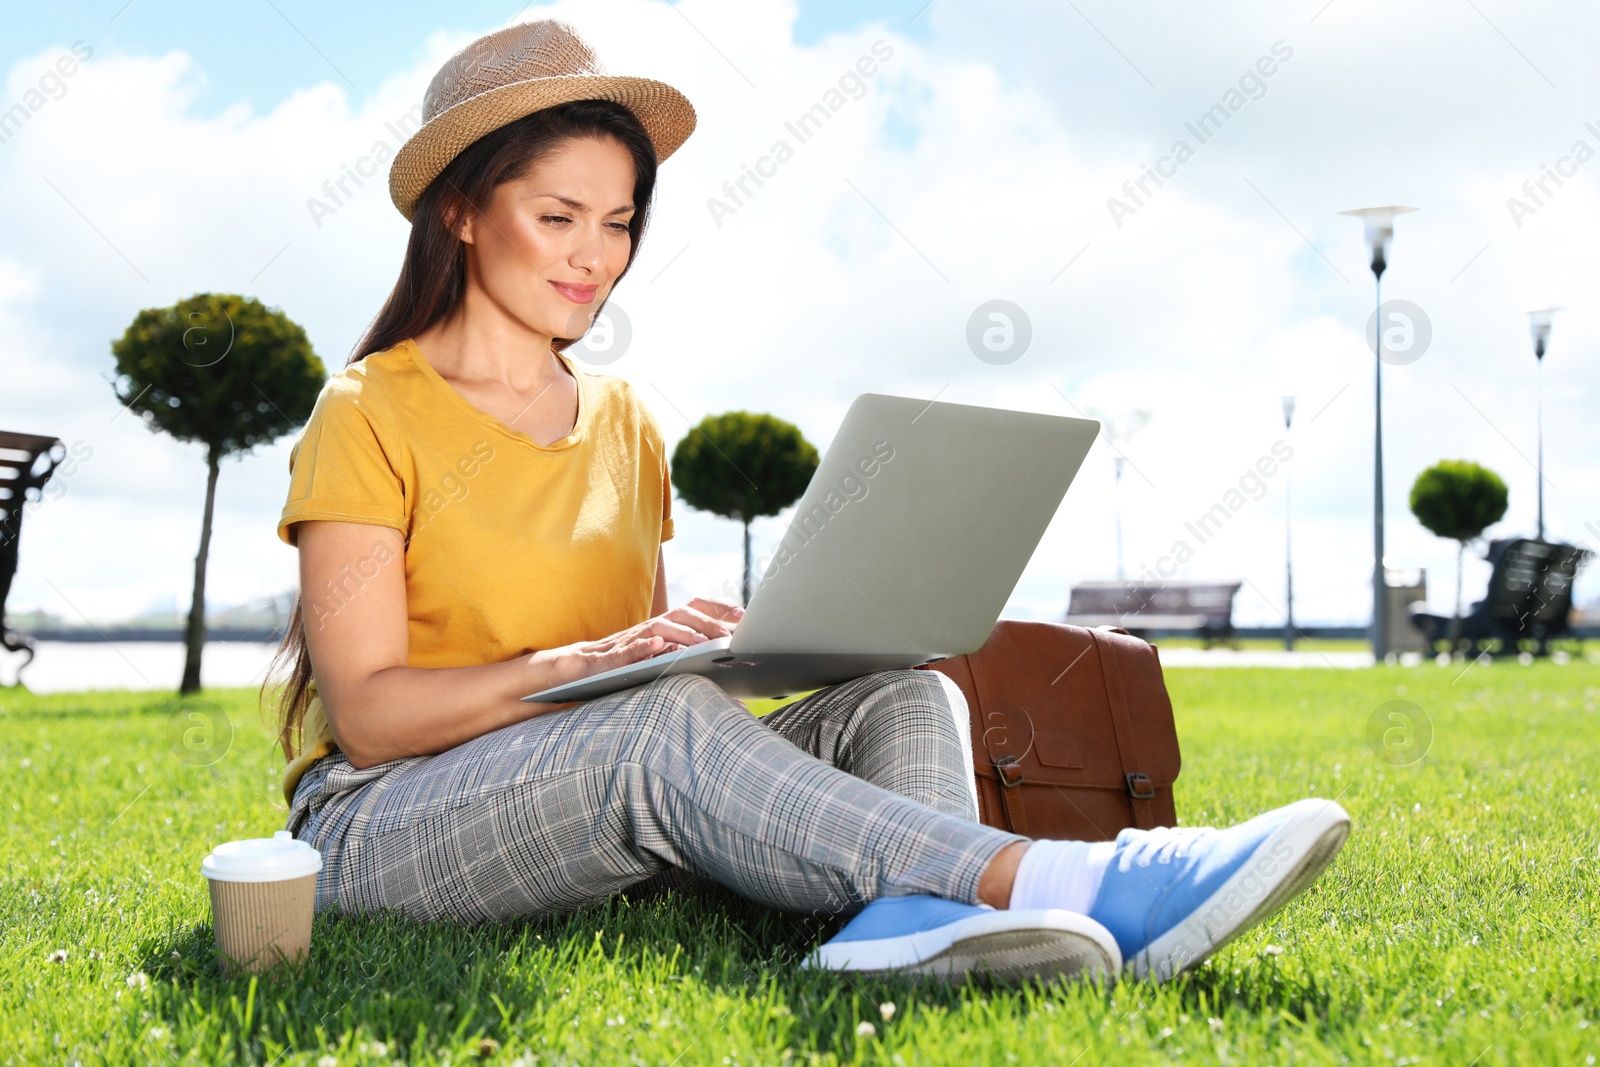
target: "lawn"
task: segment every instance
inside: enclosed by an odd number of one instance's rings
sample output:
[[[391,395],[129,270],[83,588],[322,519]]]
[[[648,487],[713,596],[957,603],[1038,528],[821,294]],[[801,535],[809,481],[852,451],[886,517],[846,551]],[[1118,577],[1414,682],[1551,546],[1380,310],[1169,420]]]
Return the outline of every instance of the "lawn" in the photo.
[[[484,927],[425,926],[394,918],[319,916],[312,960],[297,973],[227,981],[217,972],[200,860],[215,842],[281,828],[280,761],[246,689],[204,694],[232,725],[199,751],[183,746],[178,701],[160,694],[29,695],[0,689],[0,804],[8,810],[0,898],[0,1062],[330,1064],[483,1062],[527,1064],[942,1063],[1296,1063],[1587,1064],[1600,1055],[1600,874],[1600,665],[1581,662],[1368,670],[1172,670],[1169,674],[1185,760],[1176,791],[1181,822],[1229,823],[1306,795],[1337,797],[1356,820],[1351,842],[1317,886],[1194,972],[1164,986],[1124,980],[1111,989],[1065,984],[994,991],[797,972],[794,962],[826,931],[822,924],[722,898],[621,900],[571,916]]]

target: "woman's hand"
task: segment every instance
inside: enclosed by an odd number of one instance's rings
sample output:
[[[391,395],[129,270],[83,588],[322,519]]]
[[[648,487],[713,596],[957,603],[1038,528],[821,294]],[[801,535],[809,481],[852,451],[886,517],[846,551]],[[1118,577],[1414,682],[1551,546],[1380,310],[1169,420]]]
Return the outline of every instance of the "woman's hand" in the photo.
[[[548,688],[578,680],[661,654],[730,635],[745,610],[732,602],[698,596],[688,603],[604,638],[574,643],[533,653],[528,662],[536,669]]]

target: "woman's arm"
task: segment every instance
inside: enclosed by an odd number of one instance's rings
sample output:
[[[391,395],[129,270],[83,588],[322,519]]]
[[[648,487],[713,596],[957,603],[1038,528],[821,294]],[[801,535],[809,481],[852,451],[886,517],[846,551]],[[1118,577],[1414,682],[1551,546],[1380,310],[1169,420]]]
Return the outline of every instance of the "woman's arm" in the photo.
[[[577,703],[523,703],[522,695],[643,659],[672,644],[693,644],[731,632],[720,620],[737,618],[737,607],[700,599],[664,615],[665,581],[658,562],[654,618],[608,638],[539,651],[490,665],[450,668],[418,668],[407,666],[408,637],[403,538],[398,530],[368,524],[308,519],[297,524],[301,590],[342,589],[337,602],[314,593],[304,600],[306,635],[319,694],[339,748],[357,769],[400,757],[438,753],[503,726]],[[373,557],[375,542],[390,550],[378,573],[351,590],[349,571]]]
[[[658,546],[658,562],[651,614],[658,615],[665,613],[667,609],[667,588],[664,573],[664,555]]]

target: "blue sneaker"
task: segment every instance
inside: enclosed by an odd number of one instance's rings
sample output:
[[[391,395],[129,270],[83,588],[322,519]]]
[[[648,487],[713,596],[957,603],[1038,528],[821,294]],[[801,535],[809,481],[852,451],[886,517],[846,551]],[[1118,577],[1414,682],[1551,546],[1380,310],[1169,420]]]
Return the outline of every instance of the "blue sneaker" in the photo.
[[[1080,976],[1112,982],[1123,964],[1116,942],[1106,927],[1086,916],[1061,909],[997,910],[984,905],[967,905],[925,894],[882,897],[870,903],[830,940],[817,948],[801,967],[879,974],[889,973],[958,978],[971,974],[1006,981]]]
[[[1141,979],[1150,974],[1162,981],[1197,965],[1226,942],[1274,913],[1315,879],[1332,860],[1348,836],[1351,818],[1336,802],[1307,798],[1231,827],[1125,829],[1115,838],[1115,850],[1089,914],[1113,933],[1126,967]]]

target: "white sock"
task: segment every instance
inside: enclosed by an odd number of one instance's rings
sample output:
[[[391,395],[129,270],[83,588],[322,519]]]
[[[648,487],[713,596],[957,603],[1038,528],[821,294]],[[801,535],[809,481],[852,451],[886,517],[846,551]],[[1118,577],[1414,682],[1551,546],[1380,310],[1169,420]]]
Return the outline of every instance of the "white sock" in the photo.
[[[1098,893],[1103,875],[1114,853],[1115,842],[1089,842],[1058,840],[1036,840],[1025,850],[1017,870],[1009,904],[1010,909],[1060,908],[1083,914],[1088,913]]]

